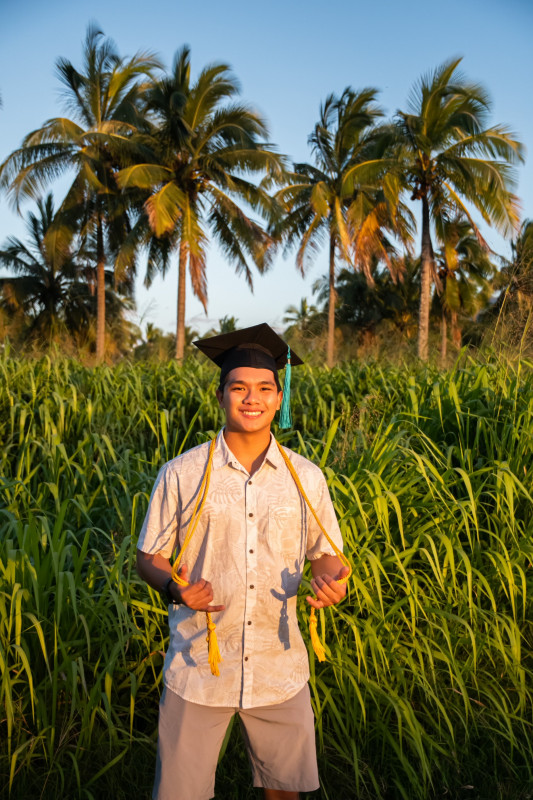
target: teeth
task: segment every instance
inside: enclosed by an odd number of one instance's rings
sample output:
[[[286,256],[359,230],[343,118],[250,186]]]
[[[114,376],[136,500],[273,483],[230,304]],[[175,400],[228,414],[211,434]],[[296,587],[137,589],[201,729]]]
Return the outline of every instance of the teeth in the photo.
[[[257,411],[259,412],[251,412],[243,411],[242,413],[246,416],[258,416],[263,412]]]

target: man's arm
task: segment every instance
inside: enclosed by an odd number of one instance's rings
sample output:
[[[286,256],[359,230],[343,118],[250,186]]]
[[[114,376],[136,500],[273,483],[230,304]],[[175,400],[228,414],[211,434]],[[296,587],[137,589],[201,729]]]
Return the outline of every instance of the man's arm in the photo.
[[[349,568],[343,565],[340,559],[336,556],[326,555],[322,555],[320,558],[311,560],[311,569],[313,577],[311,585],[316,597],[307,596],[307,602],[312,606],[317,609],[323,608],[338,603],[345,597],[346,591],[346,584],[338,581],[349,573]]]
[[[213,592],[211,583],[202,578],[200,580],[187,586],[181,587],[173,580],[169,585],[169,592],[174,599],[194,610],[214,612],[224,610],[225,605],[210,605],[213,598]],[[172,575],[172,569],[169,559],[159,554],[149,554],[137,549],[136,569],[140,577],[154,589],[161,591],[166,583]],[[187,568],[184,564],[179,571],[180,577],[187,581]]]

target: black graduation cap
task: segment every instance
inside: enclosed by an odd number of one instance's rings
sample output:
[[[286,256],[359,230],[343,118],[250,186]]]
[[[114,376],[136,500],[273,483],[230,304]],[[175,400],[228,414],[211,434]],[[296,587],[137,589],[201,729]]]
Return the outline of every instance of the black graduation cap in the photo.
[[[291,365],[296,366],[303,364],[302,359],[293,352],[278,334],[266,323],[196,341],[192,343],[221,369],[220,383],[223,383],[226,376],[232,369],[243,366],[268,369],[272,371],[279,386],[277,370],[287,366],[283,390],[284,396],[281,410],[280,427],[290,427],[290,381]]]

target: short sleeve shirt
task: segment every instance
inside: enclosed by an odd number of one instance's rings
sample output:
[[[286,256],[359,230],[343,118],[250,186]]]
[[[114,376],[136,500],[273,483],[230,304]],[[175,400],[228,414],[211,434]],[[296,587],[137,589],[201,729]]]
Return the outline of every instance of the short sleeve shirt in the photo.
[[[208,660],[205,614],[181,605],[169,607],[170,641],[164,664],[164,684],[184,699],[206,705],[248,708],[282,702],[296,694],[309,679],[308,655],[297,624],[296,603],[305,557],[312,560],[334,552],[308,509],[284,461],[273,436],[262,466],[251,476],[230,451],[221,430],[217,438],[208,493],[196,530],[182,557],[191,582],[204,578],[213,584],[213,604],[225,604],[225,611],[212,614],[222,659],[219,676],[212,676]],[[209,442],[192,449],[165,464],[157,476],[138,543],[140,551],[170,558],[184,540],[207,464]],[[342,539],[322,470],[305,458],[284,448],[320,521],[340,551]]]

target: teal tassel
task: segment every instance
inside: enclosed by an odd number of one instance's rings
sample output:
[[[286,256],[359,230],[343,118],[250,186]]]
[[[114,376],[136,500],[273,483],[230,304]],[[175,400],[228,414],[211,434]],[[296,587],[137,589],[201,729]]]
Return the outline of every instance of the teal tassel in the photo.
[[[283,390],[283,398],[280,413],[279,427],[282,429],[292,428],[292,417],[290,405],[291,364],[290,346],[288,349],[287,364],[285,374]]]

